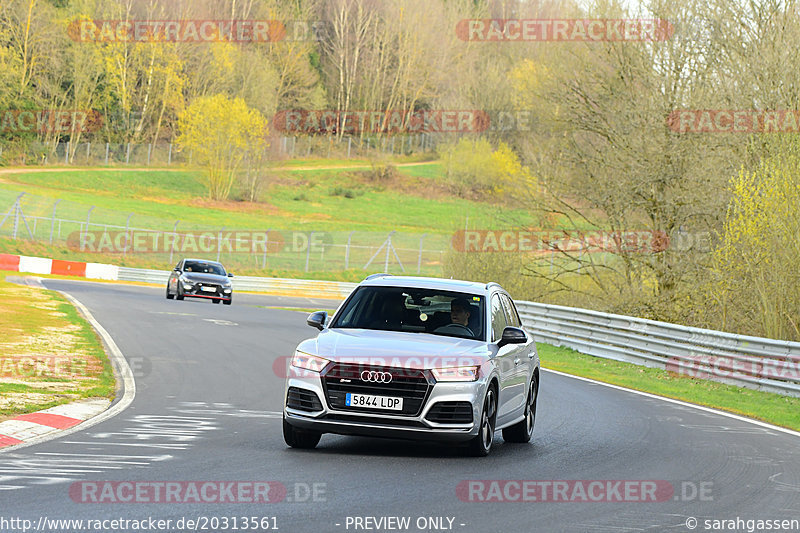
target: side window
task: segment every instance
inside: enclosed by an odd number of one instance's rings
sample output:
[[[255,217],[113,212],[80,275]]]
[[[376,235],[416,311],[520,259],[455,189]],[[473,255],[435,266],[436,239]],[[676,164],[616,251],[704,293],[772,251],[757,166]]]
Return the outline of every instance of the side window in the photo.
[[[511,299],[506,295],[502,293],[501,298],[502,303],[509,320],[509,325],[515,327],[522,327],[521,321],[514,305]]]
[[[505,327],[509,325],[498,294],[494,294],[491,299],[491,310],[492,332],[492,342],[496,342],[502,337],[502,333]]]

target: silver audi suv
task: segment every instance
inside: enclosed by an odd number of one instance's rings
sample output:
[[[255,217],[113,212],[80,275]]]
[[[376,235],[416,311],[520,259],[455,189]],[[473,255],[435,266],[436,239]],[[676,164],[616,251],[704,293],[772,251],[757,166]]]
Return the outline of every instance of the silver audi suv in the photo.
[[[377,274],[366,278],[330,317],[322,311],[311,314],[306,322],[321,331],[316,337],[300,342],[293,356],[286,381],[283,420],[284,439],[291,448],[315,448],[323,433],[462,442],[473,455],[484,456],[490,452],[496,430],[502,430],[505,442],[529,443],[533,432],[539,388],[540,363],[533,338],[523,328],[512,298],[497,284]]]

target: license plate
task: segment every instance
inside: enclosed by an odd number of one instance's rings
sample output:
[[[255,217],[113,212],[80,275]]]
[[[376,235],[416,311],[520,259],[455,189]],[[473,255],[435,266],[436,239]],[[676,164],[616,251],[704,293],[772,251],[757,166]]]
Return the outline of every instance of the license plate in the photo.
[[[346,406],[353,407],[359,407],[379,409],[383,409],[401,411],[403,407],[403,398],[369,395],[350,393],[346,393]]]
[[[201,290],[207,292],[217,292],[217,289],[213,287],[207,287],[203,286],[202,288],[201,286]]]

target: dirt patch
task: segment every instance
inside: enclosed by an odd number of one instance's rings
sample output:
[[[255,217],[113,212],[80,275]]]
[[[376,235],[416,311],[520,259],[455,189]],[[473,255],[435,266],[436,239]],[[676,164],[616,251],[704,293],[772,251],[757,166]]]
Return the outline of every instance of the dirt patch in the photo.
[[[188,204],[194,207],[199,207],[230,211],[240,213],[247,213],[262,214],[278,216],[288,216],[288,213],[271,204],[254,202],[228,200],[222,201],[196,197],[191,200]]]

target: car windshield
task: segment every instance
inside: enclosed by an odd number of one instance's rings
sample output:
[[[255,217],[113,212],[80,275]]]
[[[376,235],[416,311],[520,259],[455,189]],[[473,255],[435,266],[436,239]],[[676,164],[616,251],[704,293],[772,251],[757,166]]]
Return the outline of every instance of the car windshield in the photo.
[[[441,290],[386,287],[359,287],[348,300],[331,325],[332,328],[351,328],[422,333],[484,341],[483,320],[484,299],[482,296]]]
[[[186,261],[184,265],[184,272],[213,274],[222,276],[226,275],[224,268],[221,265],[196,261]]]

